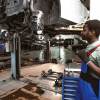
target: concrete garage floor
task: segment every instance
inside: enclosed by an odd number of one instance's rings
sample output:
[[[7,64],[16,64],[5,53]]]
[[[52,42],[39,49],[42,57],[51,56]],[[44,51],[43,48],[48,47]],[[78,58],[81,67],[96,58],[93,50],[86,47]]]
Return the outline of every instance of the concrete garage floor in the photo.
[[[10,79],[10,70],[7,70],[0,72],[0,100],[62,100],[61,89],[62,88],[55,89],[54,84],[54,80],[56,79],[57,75],[57,73],[56,73],[52,76],[49,76],[49,77],[45,79],[41,78],[41,73],[44,69],[46,73],[49,69],[51,69],[56,72],[61,72],[65,71],[64,70],[65,65],[59,64],[45,63],[47,64],[41,64],[29,66],[22,67],[20,71],[21,71],[21,76],[20,80],[14,80]]]

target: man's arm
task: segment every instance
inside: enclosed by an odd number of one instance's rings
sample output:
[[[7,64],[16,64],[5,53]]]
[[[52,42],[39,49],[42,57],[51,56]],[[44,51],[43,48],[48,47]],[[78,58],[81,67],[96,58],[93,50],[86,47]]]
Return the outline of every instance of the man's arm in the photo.
[[[91,70],[92,69],[99,77],[100,75],[100,67],[96,65],[91,61],[90,60],[87,64]]]

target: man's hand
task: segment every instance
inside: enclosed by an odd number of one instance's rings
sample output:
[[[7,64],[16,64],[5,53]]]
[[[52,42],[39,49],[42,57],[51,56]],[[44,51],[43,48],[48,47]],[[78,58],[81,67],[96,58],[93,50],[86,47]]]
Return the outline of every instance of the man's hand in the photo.
[[[81,50],[76,52],[76,56],[77,54],[79,58],[86,63],[90,60],[89,59],[84,49]]]

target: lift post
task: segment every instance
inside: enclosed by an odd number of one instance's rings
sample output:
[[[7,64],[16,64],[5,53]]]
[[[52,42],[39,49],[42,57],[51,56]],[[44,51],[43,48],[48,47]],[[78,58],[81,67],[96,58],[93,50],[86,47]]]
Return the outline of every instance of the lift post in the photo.
[[[12,46],[11,57],[11,78],[13,79],[17,79],[17,81],[20,77],[20,71],[21,63],[21,59],[20,55],[21,49],[20,38],[18,34],[19,33],[15,33],[13,36],[12,42]]]

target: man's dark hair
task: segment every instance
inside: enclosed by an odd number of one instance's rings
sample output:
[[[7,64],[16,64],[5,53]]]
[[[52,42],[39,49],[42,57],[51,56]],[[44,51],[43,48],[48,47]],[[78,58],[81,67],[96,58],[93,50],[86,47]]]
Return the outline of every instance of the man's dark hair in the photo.
[[[96,37],[99,37],[100,33],[100,21],[98,20],[88,20],[90,21],[86,21],[85,25],[87,25],[87,27],[88,27],[90,31],[95,31],[96,33]]]

